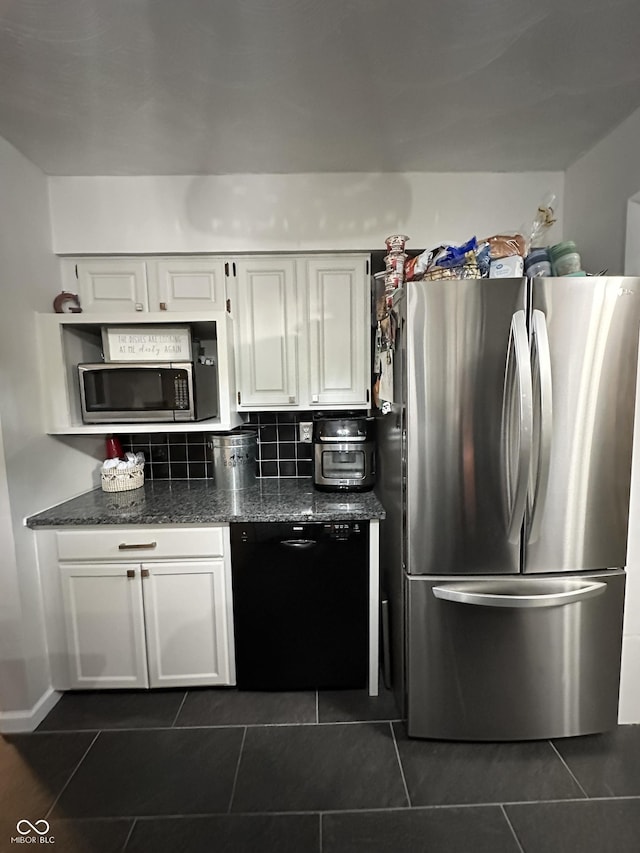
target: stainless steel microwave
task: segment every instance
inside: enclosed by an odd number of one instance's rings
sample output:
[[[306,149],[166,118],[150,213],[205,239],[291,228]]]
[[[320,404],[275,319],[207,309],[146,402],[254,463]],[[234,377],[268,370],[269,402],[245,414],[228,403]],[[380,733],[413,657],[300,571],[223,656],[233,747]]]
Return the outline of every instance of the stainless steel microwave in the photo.
[[[180,422],[197,421],[218,416],[218,392],[217,369],[215,363],[189,362],[156,362],[86,363],[78,365],[82,419],[86,424],[103,423]]]

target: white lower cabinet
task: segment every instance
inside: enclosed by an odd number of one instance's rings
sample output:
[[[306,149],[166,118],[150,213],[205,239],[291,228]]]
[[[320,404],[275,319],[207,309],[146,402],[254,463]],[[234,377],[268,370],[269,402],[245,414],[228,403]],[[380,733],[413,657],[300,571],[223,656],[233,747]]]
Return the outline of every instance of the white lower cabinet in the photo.
[[[171,531],[165,528],[154,538],[153,532],[143,533],[142,542],[131,541],[131,533],[124,530],[98,533],[93,548],[106,556],[118,548],[122,548],[123,560],[101,560],[98,552],[87,558],[92,547],[84,532],[58,533],[59,573],[67,657],[68,689],[179,687],[234,684],[235,678],[228,546],[220,556],[192,559],[192,552],[207,539],[201,528],[194,532],[192,540],[180,529],[175,543],[171,545]],[[220,551],[219,540],[229,543],[227,527],[211,530],[209,551]],[[133,561],[130,549],[151,549],[155,551],[153,560]],[[181,545],[189,555],[189,559],[161,559],[162,555],[174,557]],[[81,558],[76,560],[64,560],[70,553]]]
[[[100,565],[60,565],[69,665],[70,688],[131,688],[148,686],[142,591],[138,572],[132,566],[107,564]]]
[[[192,686],[230,683],[229,652],[225,617],[224,560],[211,560],[200,563],[171,563],[152,566],[144,563],[141,570],[147,646],[147,657],[150,687]]]

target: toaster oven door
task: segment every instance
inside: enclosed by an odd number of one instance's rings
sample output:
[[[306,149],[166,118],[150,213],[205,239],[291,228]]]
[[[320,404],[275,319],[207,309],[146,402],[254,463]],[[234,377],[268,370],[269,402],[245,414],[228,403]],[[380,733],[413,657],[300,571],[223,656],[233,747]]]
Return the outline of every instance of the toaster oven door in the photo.
[[[372,479],[372,453],[370,448],[365,442],[331,442],[323,443],[319,442],[315,445],[314,454],[314,481],[316,485],[329,487],[346,488],[360,488],[367,487]]]

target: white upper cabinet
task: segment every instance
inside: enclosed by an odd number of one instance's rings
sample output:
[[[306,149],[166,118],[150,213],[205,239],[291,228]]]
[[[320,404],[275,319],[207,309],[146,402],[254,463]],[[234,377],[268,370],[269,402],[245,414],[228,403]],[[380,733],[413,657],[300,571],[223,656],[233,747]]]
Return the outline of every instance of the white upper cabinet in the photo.
[[[237,316],[236,352],[238,370],[238,409],[243,410],[262,409],[367,408],[369,404],[370,312],[368,281],[369,256],[363,253],[242,259],[236,262]]]
[[[300,324],[295,260],[289,258],[266,258],[256,257],[236,260],[237,312],[236,358],[239,408],[273,407],[282,408],[294,407],[299,404],[299,364],[297,347]]]
[[[214,311],[226,310],[226,280],[232,265],[224,259],[210,256],[192,256],[171,258],[124,258],[64,259],[62,269],[64,290],[77,293],[83,313]]]
[[[143,323],[156,316],[174,315],[174,322],[183,322],[188,314],[223,313],[233,321],[233,356],[237,374],[228,376],[233,411],[369,408],[370,402],[370,336],[369,255],[364,253],[308,254],[214,256],[65,258],[62,262],[64,290],[78,293],[83,314],[109,322],[128,322],[135,312]],[[79,423],[72,402],[69,427]],[[52,431],[69,431],[63,423]],[[221,416],[221,425],[231,419]]]
[[[191,310],[198,311],[217,310],[224,311],[226,306],[226,277],[229,271],[229,263],[217,258],[204,257],[178,258],[154,260],[149,262],[149,298],[150,310],[172,311]]]
[[[93,260],[77,260],[65,274],[65,289],[73,292],[73,279],[74,271],[77,278],[76,289],[83,312],[92,312],[111,313],[127,311],[145,312],[149,310],[146,265],[144,261],[128,259],[97,259]]]
[[[311,407],[346,404],[350,406],[369,407],[369,362],[370,334],[367,259],[363,257],[345,256],[328,256],[324,258],[309,259],[305,262],[308,287],[309,388]]]

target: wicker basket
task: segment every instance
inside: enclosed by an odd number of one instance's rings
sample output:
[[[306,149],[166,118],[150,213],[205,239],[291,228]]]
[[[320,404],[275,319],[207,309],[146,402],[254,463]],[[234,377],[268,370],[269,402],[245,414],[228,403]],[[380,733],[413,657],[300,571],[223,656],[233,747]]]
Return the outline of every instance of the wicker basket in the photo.
[[[144,465],[137,465],[125,471],[119,471],[115,469],[110,469],[101,472],[101,486],[103,491],[110,492],[117,492],[130,491],[144,486]]]

